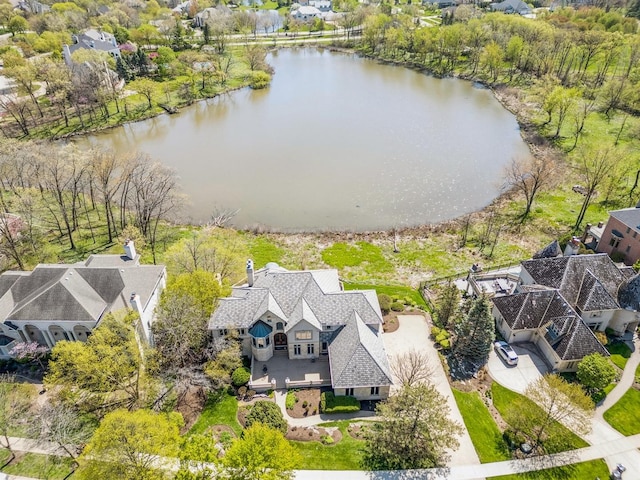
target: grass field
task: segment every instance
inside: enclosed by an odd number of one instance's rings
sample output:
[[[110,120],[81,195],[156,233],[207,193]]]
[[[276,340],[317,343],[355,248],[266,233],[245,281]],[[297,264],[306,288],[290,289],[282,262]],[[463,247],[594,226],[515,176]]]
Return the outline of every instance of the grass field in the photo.
[[[604,419],[614,428],[626,436],[633,435],[640,433],[640,391],[630,388],[616,404],[604,413]]]
[[[609,352],[611,354],[610,359],[616,366],[622,370],[624,370],[627,362],[631,355],[631,350],[626,343],[622,342],[617,342],[609,344],[605,347]]]
[[[358,470],[362,468],[362,458],[363,454],[362,450],[364,442],[351,437],[347,431],[350,421],[340,421],[322,424],[319,426],[328,427],[338,427],[342,433],[342,437],[341,441],[332,445],[324,445],[319,442],[308,442],[290,441],[291,445],[296,449],[303,459],[302,463],[305,469],[314,470]]]
[[[9,465],[5,467],[2,471],[7,474],[34,478],[39,478],[51,480],[61,480],[67,477],[72,471],[72,463],[71,459],[67,458],[30,453],[18,454],[17,458]],[[2,455],[5,459],[9,457],[8,451],[2,449]]]
[[[205,432],[207,428],[213,425],[227,425],[231,427],[238,436],[242,433],[242,428],[237,419],[238,402],[234,395],[224,392],[210,396],[199,418],[189,431],[187,435],[197,434],[201,434]]]

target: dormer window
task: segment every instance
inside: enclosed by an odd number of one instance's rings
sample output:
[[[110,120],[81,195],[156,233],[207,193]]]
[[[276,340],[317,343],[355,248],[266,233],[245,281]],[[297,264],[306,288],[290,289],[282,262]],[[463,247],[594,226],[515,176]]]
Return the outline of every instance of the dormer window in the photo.
[[[283,323],[281,322],[277,322],[276,325],[276,330],[283,330]]]

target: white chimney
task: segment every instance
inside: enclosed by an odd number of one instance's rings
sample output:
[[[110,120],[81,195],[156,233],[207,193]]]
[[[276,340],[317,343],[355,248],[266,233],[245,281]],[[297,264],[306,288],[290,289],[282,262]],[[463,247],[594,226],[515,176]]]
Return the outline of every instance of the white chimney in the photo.
[[[130,303],[133,310],[137,312],[140,316],[141,320],[143,312],[140,296],[134,292],[131,295],[130,299]]]
[[[136,252],[134,244],[134,240],[128,239],[124,242],[124,246],[125,256],[132,260],[135,260],[136,256]]]
[[[249,287],[252,287],[254,283],[254,271],[253,262],[250,258],[247,262],[246,272],[247,274],[247,282]]]

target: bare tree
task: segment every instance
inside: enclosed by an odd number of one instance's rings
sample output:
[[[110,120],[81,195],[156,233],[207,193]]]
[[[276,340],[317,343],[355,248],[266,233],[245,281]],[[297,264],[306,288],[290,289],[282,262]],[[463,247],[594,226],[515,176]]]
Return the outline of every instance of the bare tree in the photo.
[[[166,220],[170,214],[178,210],[183,200],[178,193],[177,178],[173,170],[157,162],[153,162],[146,156],[138,156],[138,160],[132,172],[130,196],[135,215],[135,224],[147,239],[151,247],[154,263],[156,262],[156,243],[158,227],[161,220]]]
[[[414,349],[393,357],[390,366],[393,374],[403,387],[412,386],[429,383],[433,374],[434,369],[425,353],[419,351]]]
[[[73,460],[75,467],[79,466],[76,460],[78,456],[77,446],[85,443],[91,438],[91,431],[82,420],[80,414],[71,407],[60,403],[55,403],[47,402],[42,406],[34,417],[32,428],[33,432],[37,438],[56,444],[62,450]]]
[[[540,189],[549,184],[554,175],[555,165],[555,161],[550,155],[544,154],[539,154],[526,158],[513,159],[507,167],[505,175],[506,179],[506,183],[508,187],[524,195],[525,199],[525,208],[520,218],[523,222],[530,213],[533,202]]]
[[[117,235],[116,224],[113,213],[113,202],[123,180],[121,175],[123,162],[123,159],[110,150],[94,150],[92,157],[92,163],[91,167],[92,173],[95,178],[97,188],[102,197],[107,222],[108,242],[112,243],[114,235]]]
[[[611,158],[612,150],[608,148],[601,148],[591,151],[584,149],[578,156],[578,172],[582,179],[585,191],[584,198],[582,205],[574,226],[575,230],[579,229],[592,199],[595,195],[599,186],[607,177],[614,167],[614,163]]]
[[[239,211],[239,209],[233,210],[223,209],[215,207],[213,212],[210,217],[209,224],[214,227],[223,227],[227,225],[236,215]]]

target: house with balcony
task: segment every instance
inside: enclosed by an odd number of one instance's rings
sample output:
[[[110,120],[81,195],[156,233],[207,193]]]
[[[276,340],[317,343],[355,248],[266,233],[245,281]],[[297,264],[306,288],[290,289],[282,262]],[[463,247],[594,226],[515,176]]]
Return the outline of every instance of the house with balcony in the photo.
[[[210,319],[209,328],[213,336],[226,336],[232,329],[238,333],[242,343],[243,354],[252,358],[250,387],[260,392],[272,388],[282,388],[312,386],[332,386],[336,395],[351,395],[361,400],[382,399],[388,397],[392,379],[387,357],[381,337],[383,320],[375,290],[344,291],[335,270],[317,270],[289,271],[271,262],[262,269],[254,271],[253,262],[247,261],[247,284],[235,286],[230,297],[222,299]]]
[[[91,255],[86,261],[71,265],[55,264],[40,264],[32,271],[9,271],[0,275],[0,358],[9,358],[11,349],[17,342],[34,342],[51,349],[58,341],[85,341],[107,313],[128,309],[137,311],[140,317],[138,331],[141,337],[152,343],[151,327],[154,317],[154,313],[161,291],[166,287],[166,270],[164,266],[141,265],[132,240],[125,244],[125,255]]]
[[[514,294],[493,298],[493,314],[498,329],[507,342],[534,342],[555,371],[575,371],[579,362],[585,356],[592,353],[608,354],[593,333],[610,329],[620,336],[634,332],[640,322],[640,277],[630,268],[620,268],[606,254],[555,256],[522,261],[520,277]]]

